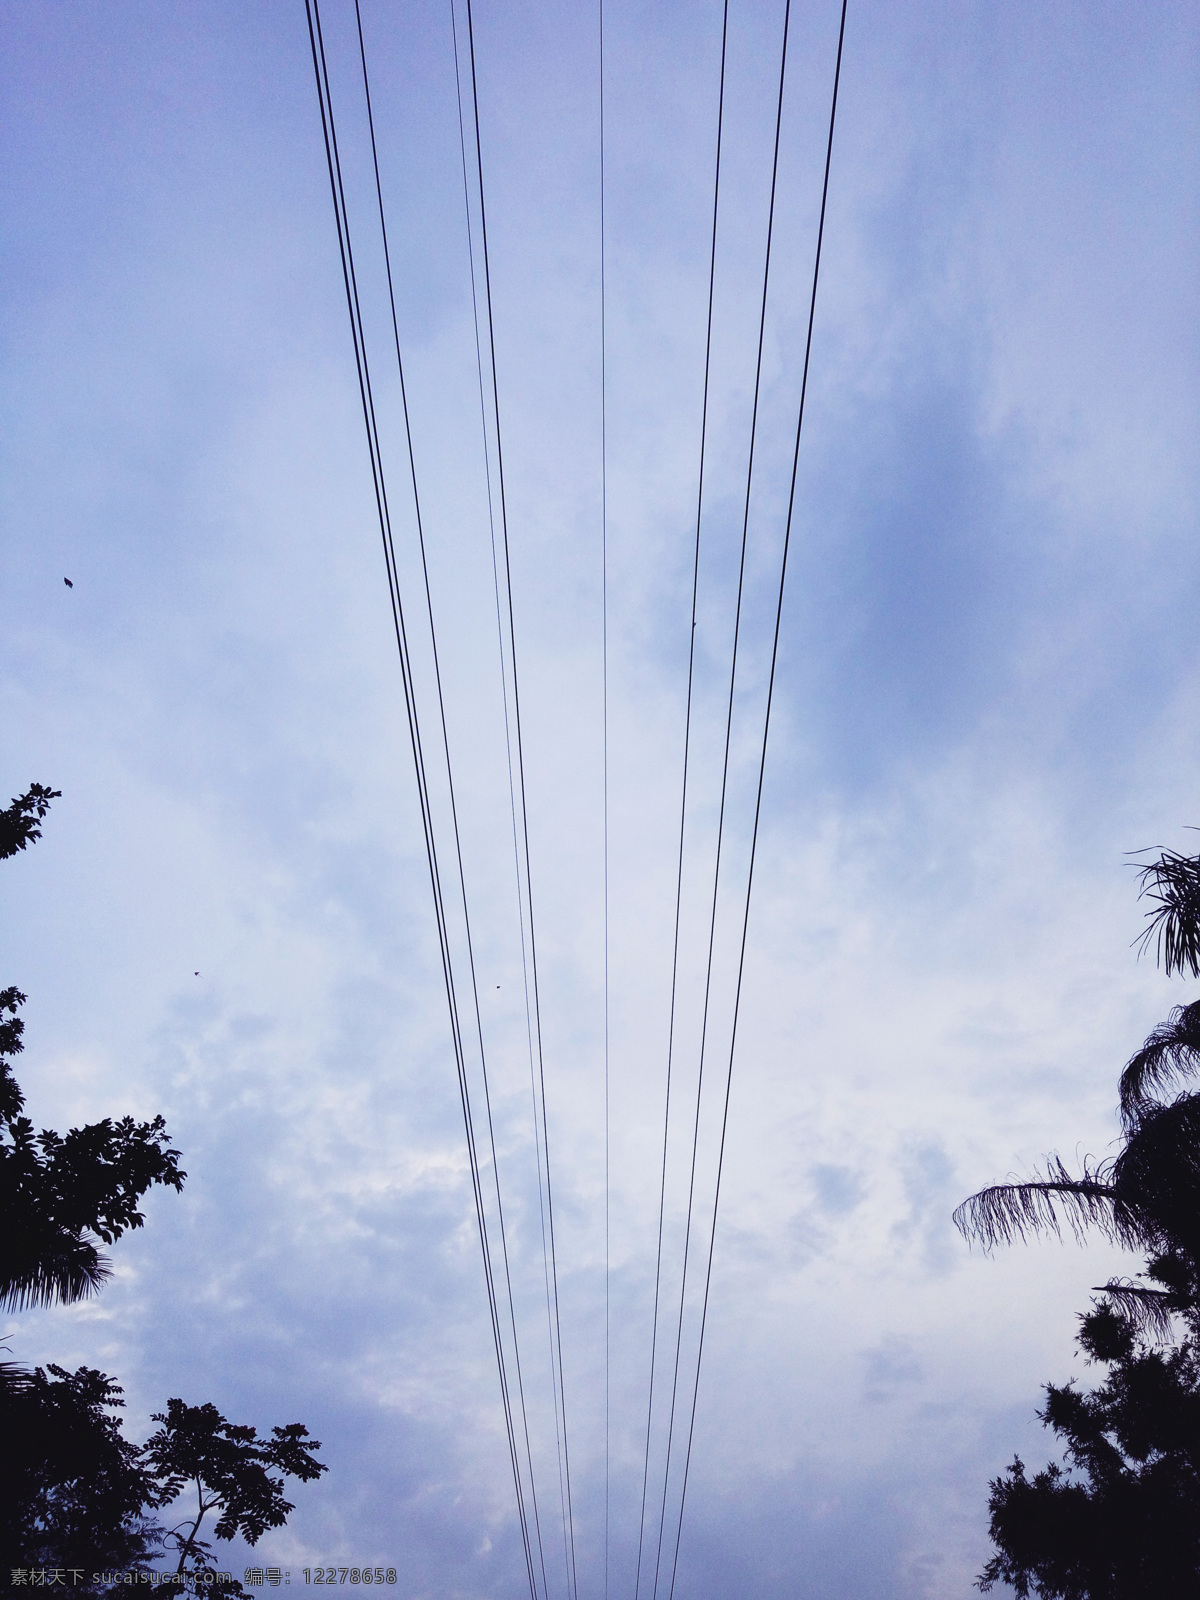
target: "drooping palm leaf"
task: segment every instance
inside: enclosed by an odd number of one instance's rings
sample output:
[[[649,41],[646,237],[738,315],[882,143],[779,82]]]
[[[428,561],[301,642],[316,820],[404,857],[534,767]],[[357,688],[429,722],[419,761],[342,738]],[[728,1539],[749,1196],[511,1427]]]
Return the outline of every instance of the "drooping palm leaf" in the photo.
[[[954,1214],[954,1222],[967,1239],[979,1241],[986,1248],[1049,1232],[1061,1238],[1061,1224],[1065,1220],[1079,1243],[1089,1227],[1122,1247],[1185,1263],[1192,1285],[1200,1281],[1200,1094],[1182,1096],[1170,1105],[1149,1104],[1117,1157],[1074,1178],[1056,1155],[1047,1160],[1047,1175],[1023,1183],[992,1186],[967,1199]]]
[[[1156,904],[1146,914],[1149,925],[1135,942],[1142,951],[1154,940],[1157,958],[1166,974],[1189,971],[1194,978],[1200,976],[1200,857],[1187,857],[1165,849],[1156,861],[1140,868],[1141,882],[1139,897],[1147,897]]]
[[[1061,1239],[1061,1223],[1065,1220],[1080,1243],[1087,1228],[1096,1228],[1116,1243],[1135,1243],[1136,1235],[1105,1170],[1099,1169],[1074,1179],[1056,1155],[1047,1158],[1047,1176],[1020,1183],[991,1186],[968,1198],[953,1214],[953,1221],[965,1238],[979,1242],[987,1249],[1049,1232]]]
[[[1186,1308],[1179,1295],[1170,1291],[1136,1284],[1128,1280],[1114,1279],[1103,1285],[1095,1286],[1096,1291],[1105,1294],[1116,1310],[1129,1321],[1138,1332],[1147,1334],[1155,1340],[1166,1344],[1174,1338],[1172,1315]]]
[[[14,1362],[0,1359],[0,1396],[27,1392],[30,1385],[31,1377],[29,1370]]]
[[[1167,1022],[1155,1029],[1125,1067],[1119,1085],[1121,1116],[1126,1131],[1132,1131],[1151,1105],[1150,1092],[1164,1088],[1171,1078],[1200,1071],[1200,1002],[1174,1008]]]
[[[8,1311],[73,1303],[98,1291],[111,1274],[111,1264],[91,1242],[63,1230],[30,1230],[23,1230],[19,1239],[10,1239],[0,1254],[0,1309]]]

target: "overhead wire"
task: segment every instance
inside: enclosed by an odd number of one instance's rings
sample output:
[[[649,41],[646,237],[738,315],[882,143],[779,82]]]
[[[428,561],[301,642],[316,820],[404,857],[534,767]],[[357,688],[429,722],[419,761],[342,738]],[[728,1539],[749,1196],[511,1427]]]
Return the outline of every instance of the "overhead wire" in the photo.
[[[387,574],[468,1150],[478,1231],[531,1600],[538,1600],[537,1569],[548,1596],[454,782],[359,1],[354,0],[476,1025],[517,1390],[513,1403],[435,826],[317,0],[305,2],[374,492]],[[504,625],[500,624],[501,667],[524,965],[524,910],[528,912],[527,997],[532,984],[531,1074],[536,1056],[535,1121],[540,1117],[539,1206],[541,1203],[544,1153],[544,1227],[548,1224],[551,1370],[563,1492],[564,1555],[569,1593],[579,1595],[523,740],[471,0],[466,2],[478,192],[506,601],[508,658],[512,669],[513,725],[508,723]],[[842,6],[741,933],[701,1316],[668,1598],[674,1600],[712,1274],[783,603],[813,337],[848,0]],[[791,2],[786,2],[709,933],[688,1202],[654,1584],[658,1594],[681,1362],[684,1321],[754,462],[756,442]],[[635,1600],[640,1591],[662,1281],[664,1218],[691,735],[701,526],[703,509],[725,89],[728,0],[724,7],[653,1326]],[[608,1595],[611,1395],[609,862],[608,736],[607,303],[606,304],[604,1],[600,0],[601,591],[602,590],[605,1145],[605,1590]],[[500,599],[456,26],[453,31],[490,522],[499,624]],[[520,810],[513,788],[512,747],[514,733]],[[516,1415],[521,1414],[522,1464]]]
[[[516,1316],[493,1115],[461,839],[424,530],[401,345],[385,209],[362,22],[360,0],[354,0],[361,69],[394,346],[399,384],[436,688],[459,884],[485,1108],[508,1308],[534,1526],[544,1589],[546,1585],[539,1513]]]
[[[473,325],[488,512],[493,588],[498,643],[512,842],[516,880],[519,945],[521,957],[530,1084],[533,1111],[536,1175],[553,1397],[556,1456],[559,1470],[564,1540],[566,1527],[565,1486],[562,1479],[559,1411],[556,1382],[553,1313],[533,1023],[532,1000],[527,943],[511,725],[493,485],[487,413],[472,210],[467,165],[465,122],[455,0],[450,1],[458,124],[473,315]],[[543,1583],[548,1589],[543,1548],[539,1543]],[[541,1533],[535,1501],[535,1529]]]
[[[720,65],[716,149],[715,154],[704,377],[701,424],[687,688],[675,903],[662,1152],[650,1366],[635,1588],[635,1600],[640,1592],[655,1384],[663,1256],[665,1205],[680,938],[685,830],[690,759],[699,573],[711,364],[716,252],[719,208],[728,30],[728,0],[724,0]]]
[[[604,1593],[607,1600],[609,1589],[611,1447],[611,1161],[610,1068],[610,922],[609,833],[609,703],[608,680],[607,359],[606,226],[604,0],[599,1],[600,296],[601,370],[601,572],[602,628],[603,945],[604,1213],[605,1287],[604,1384]]]
[[[676,1581],[683,1520],[692,1453],[702,1357],[705,1338],[736,1045],[745,966],[750,909],[760,827],[768,742],[778,659],[787,568],[795,507],[800,445],[804,419],[831,168],[848,0],[842,0],[813,272],[783,547],[781,557],[769,678],[763,724],[752,836],[745,894],[713,1206],[695,1372],[668,1600],[673,1600]]]
[[[562,1350],[561,1317],[545,1084],[545,1069],[530,853],[526,780],[514,614],[511,563],[495,343],[495,333],[480,122],[472,0],[467,0],[468,39],[487,320],[502,536],[509,631],[509,657],[512,669],[513,700],[532,981],[536,1049],[540,1093],[547,1213],[549,1228],[557,1382],[557,1402],[561,1428],[562,1461],[565,1484],[568,1560],[567,1569],[569,1591],[577,1597],[578,1589],[573,1502]]]
[[[727,703],[721,786],[711,901],[686,1220],[670,1406],[653,1593],[657,1596],[670,1476],[693,1216],[705,1063],[708,1036],[720,877],[725,825],[736,680],[741,631],[749,521],[756,444],[775,213],[791,0],[786,0],[780,61],[770,194],[746,478],[733,641]]]
[[[469,1159],[474,1207],[484,1266],[486,1290],[531,1600],[538,1600],[534,1562],[491,1251],[451,945],[437,849],[432,805],[417,705],[413,669],[403,605],[354,258],[318,0],[305,0],[307,21],[353,346],[372,476],[373,491],[384,553],[394,630],[400,662],[406,714],[416,776],[424,842],[432,889],[440,954]],[[453,784],[447,741],[447,782]]]
[[[451,7],[458,112],[477,367],[486,478],[493,587],[498,640],[511,829],[517,892],[518,929],[522,970],[527,1046],[534,1131],[535,1161],[555,1433],[555,1455],[558,1471],[565,1562],[568,1554],[567,1517],[555,1343],[554,1314],[544,1180],[541,1127],[534,1036],[533,1006],[526,933],[526,919],[513,755],[513,736],[510,718],[505,643],[487,419],[470,193],[467,172],[461,77],[454,0]],[[548,1584],[543,1558],[543,1582]],[[571,1586],[568,1562],[566,1579]]]
[[[552,1375],[555,1368],[547,1235],[533,1037],[531,993],[526,946],[524,898],[521,888],[521,870],[507,676],[493,492],[473,232],[455,0],[450,0],[457,111],[473,316],[473,326],[486,485],[493,588],[498,643],[512,842],[516,877],[519,946],[521,957],[534,1129],[535,1159]],[[535,1524],[544,1589],[549,1593],[538,1510],[534,1500]],[[554,1400],[556,1460],[560,1460],[557,1398]]]

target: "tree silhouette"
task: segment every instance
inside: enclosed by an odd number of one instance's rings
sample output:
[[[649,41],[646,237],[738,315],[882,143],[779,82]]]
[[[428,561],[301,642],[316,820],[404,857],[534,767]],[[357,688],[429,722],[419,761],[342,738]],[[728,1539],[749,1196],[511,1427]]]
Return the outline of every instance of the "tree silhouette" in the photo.
[[[111,1270],[96,1242],[113,1243],[130,1227],[142,1227],[138,1202],[153,1183],[182,1188],[178,1150],[171,1150],[162,1116],[137,1124],[130,1116],[71,1129],[66,1138],[45,1128],[35,1137],[33,1122],[20,1114],[25,1102],[9,1059],[24,1050],[24,1024],[16,1013],[27,999],[18,988],[0,989],[0,1311],[67,1303],[97,1291]],[[42,820],[62,790],[34,783],[0,812],[0,861],[5,861],[42,837]]]
[[[1140,1281],[1112,1279],[1081,1323],[1078,1345],[1088,1360],[1108,1366],[1107,1378],[1093,1392],[1048,1384],[1041,1418],[1064,1442],[1067,1467],[1052,1463],[1030,1480],[1019,1457],[990,1487],[990,1532],[996,1551],[978,1581],[983,1591],[1004,1580],[1024,1599],[1032,1593],[1049,1600],[1163,1600],[1200,1594],[1200,1092],[1166,1096],[1179,1081],[1200,1071],[1200,1002],[1175,1008],[1126,1064],[1118,1084],[1122,1144],[1115,1156],[1071,1174],[1057,1155],[1048,1156],[1045,1172],[1025,1182],[992,1186],[970,1197],[953,1215],[960,1232],[988,1248],[1048,1231],[1060,1236],[1065,1222],[1080,1241],[1089,1228],[1148,1258]],[[1166,851],[1141,870],[1141,895],[1152,899],[1148,925],[1136,944],[1154,949],[1165,970],[1200,976],[1200,859]],[[1185,1336],[1169,1353],[1153,1346],[1173,1341],[1181,1320]]]
[[[170,1148],[162,1117],[139,1124],[129,1117],[70,1130],[65,1138],[48,1129],[35,1136],[32,1122],[21,1114],[25,1100],[12,1072],[11,1059],[23,1050],[24,1023],[16,1013],[27,997],[14,986],[0,991],[0,1310],[73,1302],[97,1290],[109,1275],[109,1266],[97,1243],[111,1244],[127,1230],[144,1222],[136,1203],[153,1184],[164,1184],[179,1190],[186,1176],[178,1167],[179,1152]],[[41,822],[60,792],[36,783],[0,812],[0,860],[10,858],[41,837]]]
[[[1048,1385],[1041,1420],[1063,1441],[1068,1467],[1052,1463],[1029,1479],[1019,1456],[989,1488],[990,1533],[995,1549],[977,1584],[985,1592],[1000,1580],[1011,1585],[1021,1600],[1033,1593],[1045,1600],[1183,1600],[1200,1592],[1200,1356],[1194,1324],[1179,1347],[1167,1352],[1150,1347],[1127,1316],[1106,1297],[1082,1318],[1078,1343],[1087,1360],[1108,1366],[1106,1381],[1088,1394],[1073,1385]]]
[[[41,836],[40,822],[48,812],[50,801],[61,796],[61,791],[56,791],[35,783],[21,796],[14,798],[9,807],[0,811],[0,860],[6,859],[25,849],[28,843],[35,841]]]
[[[144,1514],[158,1503],[157,1486],[142,1461],[142,1452],[122,1436],[114,1411],[123,1405],[120,1386],[105,1374],[82,1366],[73,1375],[54,1365],[29,1372],[8,1364],[0,1375],[0,1432],[6,1443],[0,1454],[0,1569],[49,1568],[86,1573],[138,1570],[162,1551],[161,1529]]]
[[[1100,1287],[1139,1325],[1164,1337],[1169,1336],[1170,1315],[1200,1305],[1200,1095],[1189,1095],[1165,1106],[1147,1104],[1116,1157],[1072,1175],[1057,1156],[1048,1157],[1046,1175],[1022,1183],[993,1186],[970,1197],[953,1215],[962,1234],[989,1247],[1046,1232],[1060,1236],[1065,1221],[1079,1240],[1090,1227],[1127,1249],[1148,1254],[1147,1284],[1115,1279]]]
[[[1156,860],[1141,868],[1141,886],[1138,897],[1148,897],[1154,904],[1146,914],[1150,924],[1135,943],[1145,950],[1153,940],[1167,976],[1187,969],[1193,977],[1200,977],[1200,858],[1184,856],[1164,849]]]
[[[153,1420],[163,1424],[140,1453],[159,1485],[160,1505],[177,1500],[186,1488],[195,1492],[196,1515],[167,1532],[167,1542],[178,1551],[178,1572],[210,1564],[209,1545],[198,1537],[208,1511],[220,1512],[214,1530],[218,1539],[230,1540],[240,1533],[252,1546],[269,1527],[281,1526],[294,1508],[283,1496],[283,1480],[270,1475],[271,1468],[305,1481],[315,1479],[328,1468],[313,1459],[320,1442],[308,1438],[307,1429],[299,1423],[273,1429],[271,1439],[259,1440],[254,1427],[230,1424],[211,1403],[191,1408],[178,1399],[170,1399],[166,1413],[155,1414]]]
[[[96,1291],[110,1274],[110,1265],[96,1243],[113,1244],[127,1229],[140,1227],[145,1219],[136,1204],[150,1187],[159,1183],[180,1191],[186,1175],[178,1166],[180,1151],[171,1148],[163,1117],[139,1123],[129,1116],[71,1129],[65,1137],[45,1128],[36,1136],[30,1119],[20,1114],[25,1101],[7,1058],[23,1050],[23,1022],[15,1013],[26,997],[14,987],[0,991],[0,1033],[0,1309],[17,1310],[30,1306],[72,1302]]]
[[[199,1536],[208,1512],[219,1512],[213,1531],[219,1541],[240,1536],[253,1546],[267,1529],[282,1526],[295,1506],[284,1497],[283,1475],[312,1482],[328,1469],[314,1457],[320,1445],[299,1422],[275,1428],[262,1440],[253,1426],[230,1424],[211,1403],[191,1407],[175,1397],[152,1419],[163,1426],[140,1448],[125,1440],[114,1412],[123,1406],[121,1387],[103,1372],[81,1366],[73,1375],[54,1365],[29,1372],[6,1362],[0,1372],[0,1435],[7,1441],[0,1455],[0,1569],[54,1569],[78,1574],[71,1586],[82,1594],[120,1594],[123,1584],[112,1575],[140,1571],[170,1549],[178,1575],[208,1572],[216,1567],[210,1543]],[[172,1528],[163,1528],[152,1514],[194,1493],[196,1505]],[[241,1593],[241,1584],[222,1584],[223,1594]]]
[[[1123,1127],[1128,1132],[1133,1132],[1144,1115],[1155,1103],[1150,1096],[1152,1091],[1165,1089],[1172,1077],[1178,1078],[1195,1073],[1200,1065],[1200,1002],[1174,1008],[1167,1022],[1155,1029],[1125,1067],[1119,1083],[1120,1108]]]
[[[254,1427],[231,1424],[210,1403],[192,1407],[175,1397],[153,1420],[163,1425],[143,1447],[125,1440],[116,1413],[123,1405],[121,1387],[101,1371],[81,1366],[73,1375],[54,1365],[31,1370],[0,1361],[0,1569],[44,1576],[47,1568],[71,1574],[70,1585],[79,1594],[114,1595],[168,1547],[176,1554],[178,1574],[212,1570],[211,1546],[198,1536],[206,1514],[217,1509],[216,1538],[241,1536],[253,1545],[268,1528],[282,1526],[294,1506],[284,1498],[282,1473],[307,1482],[328,1469],[314,1458],[319,1445],[299,1422],[272,1429],[270,1438],[260,1440]],[[62,1135],[48,1129],[35,1136],[10,1060],[23,1050],[22,992],[12,986],[0,992],[0,1310],[69,1302],[98,1290],[111,1270],[97,1243],[111,1244],[144,1221],[137,1202],[157,1183],[180,1191],[185,1178],[161,1115],[148,1122],[108,1118]],[[0,813],[0,860],[12,856],[40,837],[40,823],[58,792],[36,784]],[[149,1514],[173,1504],[190,1484],[198,1496],[197,1514],[165,1531]],[[225,1594],[243,1592],[237,1583],[222,1585]]]
[[[1200,1306],[1200,1093],[1182,1094],[1168,1102],[1162,1097],[1173,1081],[1200,1072],[1200,1001],[1173,1009],[1168,1021],[1154,1030],[1124,1068],[1118,1084],[1123,1145],[1115,1156],[1072,1174],[1057,1155],[1047,1157],[1046,1171],[1024,1182],[991,1186],[972,1196],[954,1212],[954,1221],[966,1238],[990,1247],[1047,1232],[1060,1236],[1065,1222],[1079,1240],[1090,1227],[1123,1247],[1148,1256],[1147,1285],[1116,1279],[1100,1287],[1139,1326],[1169,1337],[1170,1314]],[[1142,868],[1143,890],[1157,901],[1141,943],[1156,937],[1158,953],[1168,971],[1180,971],[1200,954],[1200,860],[1165,852],[1160,860]]]

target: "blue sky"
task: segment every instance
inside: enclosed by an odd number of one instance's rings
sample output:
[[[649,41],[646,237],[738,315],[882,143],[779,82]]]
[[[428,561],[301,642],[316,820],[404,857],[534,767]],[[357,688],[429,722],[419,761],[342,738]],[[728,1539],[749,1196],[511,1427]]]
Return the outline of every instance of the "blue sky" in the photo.
[[[1197,21],[1192,7],[851,4],[706,1347],[677,1593],[697,1597],[945,1600],[965,1593],[984,1560],[987,1479],[1019,1452],[1043,1460],[1046,1443],[1033,1415],[1041,1383],[1076,1372],[1075,1319],[1112,1253],[1055,1244],[970,1254],[948,1220],[973,1188],[1028,1168],[1046,1152],[1103,1155],[1115,1137],[1114,1077],[1185,988],[1129,949],[1141,923],[1125,851],[1186,845],[1196,821]],[[151,1197],[143,1231],[114,1250],[115,1279],[95,1302],[8,1320],[14,1356],[112,1371],[135,1435],[169,1394],[263,1426],[302,1418],[323,1442],[330,1470],[254,1558],[396,1565],[406,1597],[527,1594],[302,5],[8,7],[2,18],[3,571],[0,574],[5,799],[37,780],[62,789],[41,845],[5,868],[3,979],[29,992],[23,1087],[39,1126],[162,1111],[189,1172],[184,1194]],[[475,19],[559,1239],[580,1594],[604,1592],[602,834],[597,19],[593,9],[480,5]],[[715,6],[606,6],[613,1307],[609,1591],[632,1594],[649,1352],[721,13]],[[490,1052],[540,1496],[558,1514],[527,1057],[449,9],[363,5]],[[782,6],[732,4],[685,882],[679,1083],[693,1085]],[[719,941],[718,1026],[727,1026],[738,873],[745,873],[774,578],[787,488],[837,12],[826,4],[793,14]],[[407,582],[414,577],[348,7],[326,0],[325,23]],[[682,1124],[671,1134],[667,1259],[678,1272],[686,1176]],[[702,1116],[701,1191],[712,1194],[715,1101]]]

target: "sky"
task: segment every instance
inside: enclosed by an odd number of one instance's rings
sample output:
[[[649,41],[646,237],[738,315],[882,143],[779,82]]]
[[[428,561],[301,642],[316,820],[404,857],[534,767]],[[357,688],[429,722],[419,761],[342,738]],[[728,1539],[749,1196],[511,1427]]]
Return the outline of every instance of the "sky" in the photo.
[[[1194,6],[850,3],[676,1594],[689,1600],[952,1600],[987,1559],[987,1482],[1016,1454],[1039,1466],[1053,1452],[1037,1420],[1041,1385],[1088,1373],[1072,1343],[1090,1288],[1140,1264],[1097,1242],[1021,1246],[989,1257],[966,1247],[950,1213],[973,1190],[1113,1150],[1122,1063],[1172,1006],[1195,997],[1132,948],[1142,925],[1129,851],[1191,847],[1199,773],[1198,21]],[[163,1113],[189,1178],[112,1250],[113,1278],[100,1296],[72,1307],[10,1315],[1,1334],[16,1360],[99,1366],[122,1382],[135,1438],[176,1395],[240,1422],[305,1422],[330,1469],[258,1546],[223,1547],[222,1564],[396,1566],[396,1594],[415,1598],[528,1595],[387,583],[376,521],[306,23],[300,1],[158,7],[128,0],[7,6],[0,17],[3,800],[40,781],[62,790],[36,847],[5,865],[1,980],[27,992],[19,1075],[36,1125]],[[480,0],[473,18],[513,591],[578,1594],[635,1596],[657,1250],[722,14],[716,5],[605,5],[604,345],[602,342],[598,8]],[[450,5],[362,3],[545,1556],[537,1594],[567,1594],[516,867]],[[731,0],[696,628],[661,1302],[677,1314],[748,452],[783,8]],[[681,1394],[693,1373],[839,8],[792,9],[715,941]],[[413,623],[418,712],[436,754],[436,706],[351,6],[326,0],[322,15],[402,578]],[[658,1539],[668,1366],[657,1368],[646,1549]],[[608,1204],[605,1189],[604,588],[608,727]],[[432,805],[443,859],[454,860],[440,777]]]

